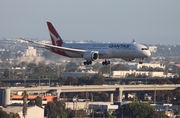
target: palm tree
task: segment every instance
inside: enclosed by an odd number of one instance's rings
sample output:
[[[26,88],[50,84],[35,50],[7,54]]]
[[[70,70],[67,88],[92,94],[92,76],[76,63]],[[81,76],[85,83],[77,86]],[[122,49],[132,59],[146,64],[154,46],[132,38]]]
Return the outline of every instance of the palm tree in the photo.
[[[27,114],[27,103],[28,95],[26,91],[25,90],[22,94],[23,102],[23,110],[22,108],[23,117],[25,118],[25,117]]]
[[[174,115],[178,115],[175,117],[179,118],[180,116],[180,108],[174,110]]]

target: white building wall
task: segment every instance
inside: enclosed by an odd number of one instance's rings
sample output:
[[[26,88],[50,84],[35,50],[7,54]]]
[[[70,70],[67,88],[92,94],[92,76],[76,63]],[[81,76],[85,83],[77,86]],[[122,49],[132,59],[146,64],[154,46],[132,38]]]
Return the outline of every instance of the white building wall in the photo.
[[[37,106],[32,106],[34,107],[28,107],[26,118],[44,118],[44,109]],[[18,112],[18,115],[19,113],[20,118],[24,118],[22,114],[22,111]]]
[[[37,50],[33,48],[35,47],[28,46],[28,49],[25,50],[25,56],[37,56],[36,51]]]
[[[151,73],[151,77],[164,77],[164,72],[151,72],[150,75]]]
[[[115,78],[124,78],[129,74],[135,74],[135,76],[140,75],[145,75],[151,77],[166,77],[166,75],[164,75],[164,72],[156,72],[142,71],[137,71],[133,70],[135,71],[129,70],[131,71],[112,71],[112,77]]]
[[[11,100],[11,102],[10,100],[11,104],[15,104],[15,103],[19,104],[23,104],[23,100]],[[47,102],[48,101],[44,100],[43,99],[42,104],[47,104]],[[29,100],[27,100],[27,103],[31,101]]]
[[[135,63],[126,63],[125,66],[129,67],[131,69],[139,69],[143,67],[143,66],[155,68],[160,68],[165,69],[165,65],[160,63],[145,63],[141,64],[137,63],[139,64]]]
[[[164,64],[160,64],[159,62],[159,64],[153,63],[144,63],[142,64],[137,64],[137,69],[139,69],[143,67],[144,66],[155,68],[160,68],[165,69],[165,65]]]
[[[149,51],[152,52],[156,52],[157,50],[157,46],[149,46]]]

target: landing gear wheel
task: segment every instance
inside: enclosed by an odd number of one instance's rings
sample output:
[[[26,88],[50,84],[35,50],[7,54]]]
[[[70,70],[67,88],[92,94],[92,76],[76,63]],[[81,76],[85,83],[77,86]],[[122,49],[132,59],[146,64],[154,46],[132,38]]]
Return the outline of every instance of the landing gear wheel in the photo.
[[[139,62],[139,64],[143,64],[143,59],[145,58],[141,58]]]
[[[110,61],[106,61],[106,60],[102,62],[102,65],[106,65],[110,64]]]
[[[84,65],[91,65],[92,63],[92,61],[86,61],[85,60]]]
[[[141,62],[140,60],[139,64],[143,64],[142,60]]]

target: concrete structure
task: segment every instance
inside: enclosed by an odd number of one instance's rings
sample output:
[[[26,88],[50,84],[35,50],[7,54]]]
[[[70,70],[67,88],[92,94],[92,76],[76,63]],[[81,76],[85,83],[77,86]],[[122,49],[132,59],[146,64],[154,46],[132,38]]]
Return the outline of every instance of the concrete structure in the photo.
[[[56,91],[57,93],[57,100],[60,100],[60,94],[64,92],[92,92],[103,91],[110,92],[110,102],[113,102],[113,94],[116,90],[119,94],[118,99],[117,101],[122,102],[123,96],[123,92],[126,91],[144,91],[149,90],[153,91],[160,90],[173,90],[179,87],[180,87],[180,84],[175,84],[177,85],[171,84],[167,84],[165,85],[95,85],[77,86],[63,86],[57,87],[41,86],[33,88],[16,87],[12,88],[8,88],[8,91],[11,91],[11,93],[23,91],[27,91],[28,93],[35,92],[40,92],[38,93],[46,92],[51,90],[52,91]],[[10,92],[5,92],[8,93],[9,93],[9,95],[5,95],[4,91],[0,92],[3,96],[1,96],[1,100],[0,103],[5,104],[9,104],[10,99]],[[4,101],[7,100],[7,102]],[[3,88],[1,89],[2,90],[3,90]],[[4,89],[6,89],[5,87]]]
[[[160,63],[145,63],[141,64],[137,63],[126,63],[125,66],[129,67],[131,69],[141,69],[144,65],[146,67],[159,68],[165,69],[165,65]]]
[[[146,71],[142,71],[130,70],[128,71],[112,71],[112,77],[115,78],[125,78],[129,75],[134,74],[135,76],[135,77],[139,75],[143,75],[142,76],[144,75],[148,77],[172,77],[173,75],[174,74],[169,74],[165,75],[164,72],[156,72]]]
[[[37,56],[36,53],[36,49],[33,48],[35,47],[28,46],[28,49],[25,50],[25,56],[35,56],[33,57]]]
[[[27,113],[26,118],[44,118],[44,109],[37,106],[28,106],[27,109]],[[8,106],[2,109],[8,113],[13,112],[14,113],[18,113],[20,117],[20,118],[24,118],[22,112],[22,110],[23,106]]]
[[[10,97],[12,96],[10,96],[11,90],[8,88],[3,89],[5,88],[1,88],[0,91],[0,106],[6,106],[11,104],[10,98],[11,99]]]
[[[70,108],[75,110],[82,109],[88,109],[90,104],[93,105],[91,104],[96,105],[109,105],[109,107],[112,103],[113,105],[113,102],[96,102],[88,101],[86,102],[66,102],[66,108]]]
[[[118,109],[118,105],[110,104],[105,104],[97,103],[95,104],[89,104],[88,110],[89,109],[93,109],[94,111],[99,110],[99,109],[103,112],[107,111],[112,113],[114,111],[117,109]]]
[[[167,84],[169,85],[94,85],[78,86],[66,86],[56,87],[42,86],[34,88],[27,88],[21,87],[11,88],[11,91],[17,92],[18,91],[36,92],[45,92],[51,90],[56,90],[57,92],[57,98],[60,97],[60,93],[63,92],[83,92],[104,91],[108,91],[114,93],[112,92],[117,91],[119,92],[119,96],[118,101],[122,102],[123,95],[123,91],[137,91],[154,90],[152,91],[159,90],[173,90],[179,87],[180,85],[180,84],[175,84],[177,85],[171,84]],[[110,98],[111,100],[113,99],[111,98]],[[112,95],[111,96],[112,98]]]
[[[5,90],[5,99],[6,97],[5,102],[5,106],[12,104],[11,103],[10,98],[11,100],[10,92],[11,94],[11,90],[8,88],[6,89]]]
[[[137,69],[139,69],[143,67],[143,66],[155,68],[160,68],[165,69],[165,65],[164,64],[156,63],[145,63],[141,64],[137,64]]]
[[[157,46],[150,46],[148,47],[149,51],[155,53],[153,52],[157,52]]]

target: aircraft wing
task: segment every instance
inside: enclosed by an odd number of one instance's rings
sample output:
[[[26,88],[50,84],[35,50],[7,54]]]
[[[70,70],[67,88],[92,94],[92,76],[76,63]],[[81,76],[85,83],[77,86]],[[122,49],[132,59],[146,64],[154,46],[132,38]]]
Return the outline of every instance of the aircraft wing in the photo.
[[[44,48],[48,50],[50,50],[54,49],[59,50],[68,51],[76,53],[83,54],[88,51],[90,50],[86,50],[80,49],[70,48],[58,46],[47,44],[45,44],[34,41],[26,39],[19,38],[22,40],[32,43],[36,44],[41,45],[41,47],[39,46],[34,46],[32,47]],[[102,58],[108,57],[106,52],[102,51],[95,51],[98,52],[100,57],[104,57]],[[42,47],[43,46],[45,47]]]
[[[87,50],[79,49],[70,48],[57,46],[48,44],[45,44],[37,42],[30,40],[20,38],[22,39],[20,40],[28,41],[28,42],[40,45],[44,46],[45,47],[40,47],[38,48],[52,49],[61,50],[68,51],[72,52],[83,53],[87,52]],[[33,47],[37,47],[39,46],[35,46]]]

